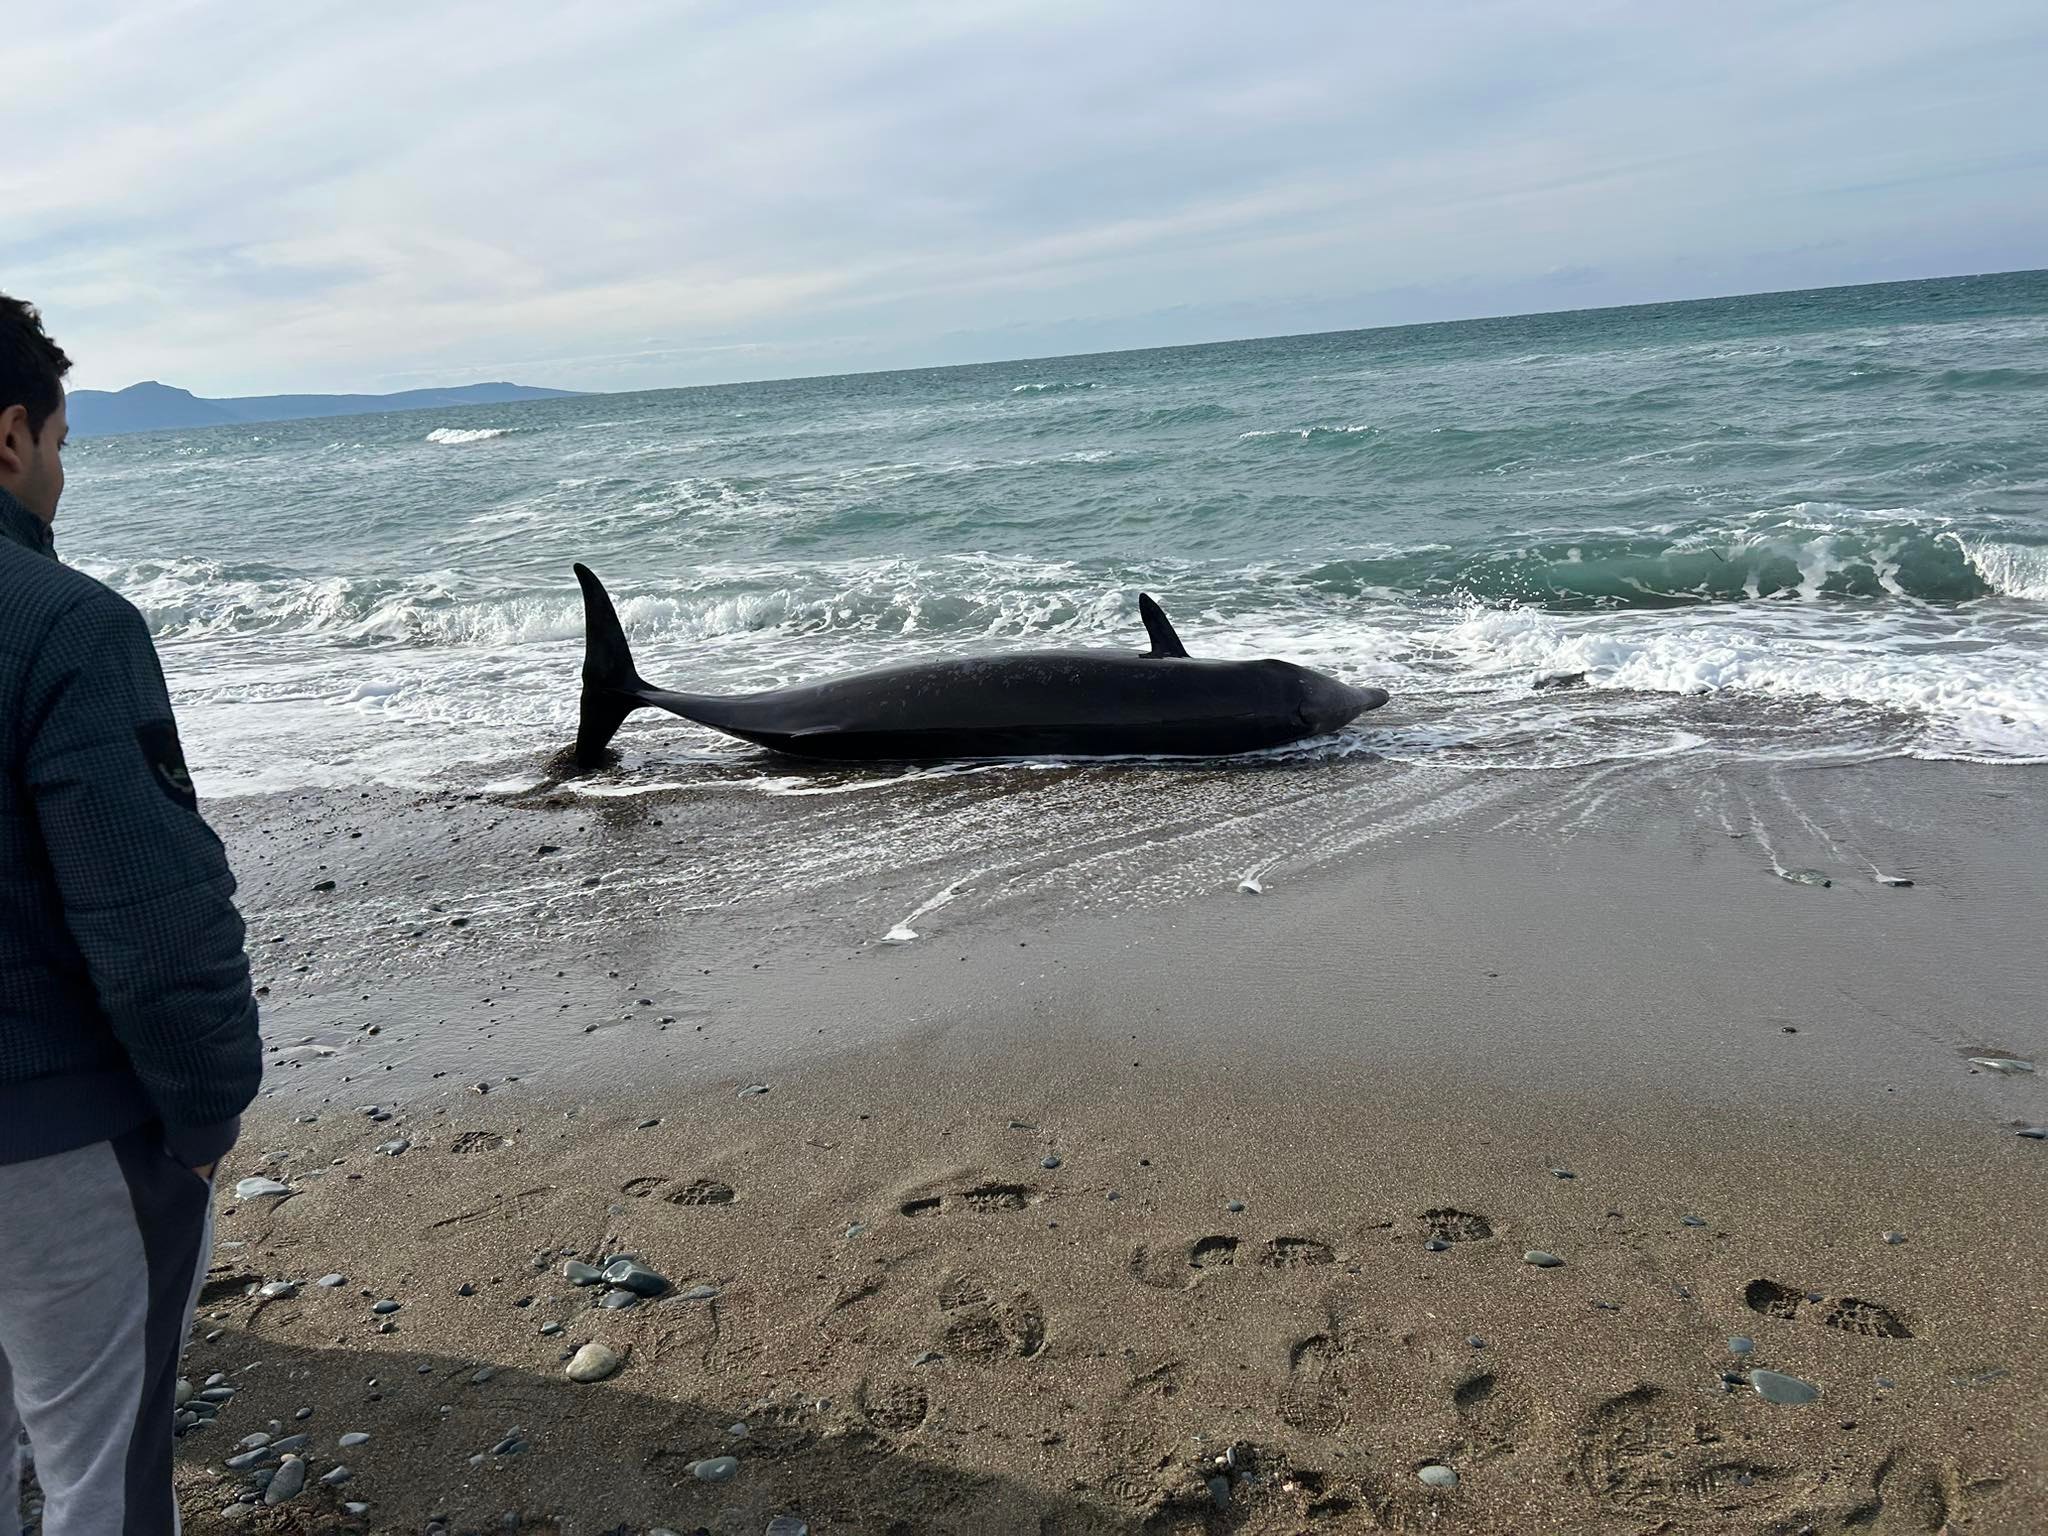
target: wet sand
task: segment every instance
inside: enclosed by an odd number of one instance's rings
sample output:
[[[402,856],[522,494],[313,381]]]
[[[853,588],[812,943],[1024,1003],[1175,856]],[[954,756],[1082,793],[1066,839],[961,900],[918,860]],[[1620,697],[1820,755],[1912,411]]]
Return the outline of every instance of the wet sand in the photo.
[[[876,868],[873,893],[791,898],[762,879],[635,879],[634,869],[714,868],[749,830],[771,849],[779,808],[323,795],[226,807],[221,819],[248,885],[274,1068],[224,1180],[275,1174],[294,1195],[224,1203],[216,1265],[186,1375],[224,1372],[239,1390],[214,1425],[179,1442],[189,1530],[495,1530],[760,1532],[779,1513],[825,1532],[1315,1531],[2031,1531],[2041,1525],[2048,1145],[2014,1133],[2048,1119],[2042,1076],[1973,1069],[1970,1056],[2042,1057],[2041,856],[2011,831],[2041,812],[2025,774],[1891,763],[1814,774],[1796,814],[1733,827],[1647,769],[1567,833],[1540,822],[1555,781],[1525,777],[1511,796],[1539,825],[1469,821],[1325,864],[1275,865],[1258,897],[1223,884],[1123,905],[964,891],[900,946],[874,942],[936,871]],[[351,1480],[263,1512],[223,1515],[241,1480],[219,1466],[237,1440],[307,1406],[314,1477],[342,1462]],[[626,1251],[674,1282],[668,1296],[605,1312],[560,1267]],[[608,1381],[571,1383],[564,1360],[589,1340],[625,1356]],[[1769,1403],[1745,1379],[1758,1366],[1818,1385],[1813,1403]],[[1829,867],[1830,888],[1773,878],[1769,864]],[[707,1484],[686,1469],[730,1453],[739,1475]],[[1855,850],[1917,884],[1880,887]],[[247,1289],[282,1277],[300,1292],[265,1303]]]

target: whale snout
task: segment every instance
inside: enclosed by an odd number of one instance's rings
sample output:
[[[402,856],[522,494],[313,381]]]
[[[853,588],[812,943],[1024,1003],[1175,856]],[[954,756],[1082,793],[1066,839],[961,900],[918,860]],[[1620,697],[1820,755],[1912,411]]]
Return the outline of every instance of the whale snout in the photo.
[[[1389,697],[1385,690],[1371,687],[1354,687],[1317,673],[1304,673],[1300,713],[1303,721],[1313,734],[1329,734],[1341,729],[1362,714],[1385,705]]]

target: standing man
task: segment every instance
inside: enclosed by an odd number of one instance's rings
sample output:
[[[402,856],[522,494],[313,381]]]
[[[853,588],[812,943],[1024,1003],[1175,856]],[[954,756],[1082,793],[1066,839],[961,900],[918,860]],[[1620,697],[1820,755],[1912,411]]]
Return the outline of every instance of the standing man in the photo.
[[[64,482],[66,358],[28,305],[0,294],[0,1530],[17,1518],[19,1439],[25,1425],[45,1497],[44,1536],[166,1536],[177,1529],[171,1454],[177,1364],[211,1246],[211,1177],[261,1079],[260,1045],[241,920],[222,846],[199,814],[158,661],[142,617],[128,601],[56,560],[51,529]]]

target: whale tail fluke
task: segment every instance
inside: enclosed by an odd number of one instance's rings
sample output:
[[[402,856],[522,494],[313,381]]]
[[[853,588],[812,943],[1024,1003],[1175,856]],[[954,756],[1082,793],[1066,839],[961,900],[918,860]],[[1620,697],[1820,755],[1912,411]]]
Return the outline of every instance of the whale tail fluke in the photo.
[[[574,755],[578,765],[587,768],[602,764],[608,744],[629,713],[648,703],[651,687],[638,675],[623,627],[608,593],[593,572],[579,562],[573,567],[583,593],[586,635],[578,732]]]

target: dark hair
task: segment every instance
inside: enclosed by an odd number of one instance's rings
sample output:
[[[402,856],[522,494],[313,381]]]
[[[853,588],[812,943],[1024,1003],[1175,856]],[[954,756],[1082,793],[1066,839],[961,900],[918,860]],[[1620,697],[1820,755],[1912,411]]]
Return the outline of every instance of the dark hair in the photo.
[[[71,365],[70,359],[44,331],[36,308],[22,301],[0,293],[0,411],[17,404],[25,406],[30,433],[39,436],[46,421],[63,400],[62,380]]]

